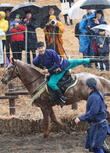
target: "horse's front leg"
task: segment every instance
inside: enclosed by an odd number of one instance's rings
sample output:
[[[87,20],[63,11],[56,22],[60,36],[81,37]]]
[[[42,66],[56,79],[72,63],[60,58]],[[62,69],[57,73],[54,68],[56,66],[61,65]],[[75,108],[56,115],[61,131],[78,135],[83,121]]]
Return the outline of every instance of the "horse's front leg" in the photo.
[[[44,120],[44,132],[42,136],[45,138],[49,135],[49,131],[50,121],[50,112],[47,107],[45,109],[45,105],[44,107],[41,107],[41,110],[43,114]]]
[[[58,127],[63,130],[68,134],[70,134],[70,130],[67,126],[67,125],[64,124],[59,121],[58,120],[56,117],[52,107],[50,107],[50,116],[52,121],[57,124]]]

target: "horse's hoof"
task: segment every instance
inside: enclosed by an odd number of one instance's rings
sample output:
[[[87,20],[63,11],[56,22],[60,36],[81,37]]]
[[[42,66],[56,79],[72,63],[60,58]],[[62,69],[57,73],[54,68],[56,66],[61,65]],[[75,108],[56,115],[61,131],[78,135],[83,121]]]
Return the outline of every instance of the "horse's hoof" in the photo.
[[[42,133],[44,134],[39,135],[44,138],[48,137],[49,134],[48,134]]]
[[[66,131],[66,133],[70,135],[70,130],[67,126]]]

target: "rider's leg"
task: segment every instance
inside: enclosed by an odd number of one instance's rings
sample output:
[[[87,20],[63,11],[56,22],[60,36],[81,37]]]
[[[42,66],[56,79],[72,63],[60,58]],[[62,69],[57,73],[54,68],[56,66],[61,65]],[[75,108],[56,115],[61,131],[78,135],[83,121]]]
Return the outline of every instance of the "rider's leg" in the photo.
[[[79,65],[88,64],[90,63],[90,58],[86,58],[84,59],[79,59],[81,60],[77,59],[75,59],[67,60],[71,63],[70,64],[66,69],[66,71],[75,67]]]
[[[57,84],[58,82],[62,77],[65,73],[67,71],[63,71],[62,73],[56,75],[52,75],[50,79],[48,84],[50,88],[54,91],[55,91],[56,95],[58,96],[61,101],[61,106],[62,108],[65,103],[67,99],[58,87]]]

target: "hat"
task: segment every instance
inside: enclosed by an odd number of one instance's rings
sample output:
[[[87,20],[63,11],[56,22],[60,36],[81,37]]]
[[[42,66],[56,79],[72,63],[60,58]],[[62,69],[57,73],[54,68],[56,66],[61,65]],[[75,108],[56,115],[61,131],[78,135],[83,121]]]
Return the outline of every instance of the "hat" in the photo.
[[[94,89],[97,87],[97,81],[93,78],[89,78],[86,80],[86,84],[89,88]]]
[[[92,89],[98,93],[103,101],[104,101],[104,97],[102,93],[97,89],[97,82],[94,78],[90,77],[92,78],[88,78],[86,81],[86,85],[91,89]]]
[[[49,18],[49,20],[55,19],[56,21],[56,19],[55,15],[51,15]]]
[[[16,18],[19,18],[20,20],[20,14],[16,14]]]
[[[101,31],[105,31],[105,29],[99,29],[99,33]]]
[[[44,42],[40,41],[37,43],[37,48],[43,47],[44,46]]]

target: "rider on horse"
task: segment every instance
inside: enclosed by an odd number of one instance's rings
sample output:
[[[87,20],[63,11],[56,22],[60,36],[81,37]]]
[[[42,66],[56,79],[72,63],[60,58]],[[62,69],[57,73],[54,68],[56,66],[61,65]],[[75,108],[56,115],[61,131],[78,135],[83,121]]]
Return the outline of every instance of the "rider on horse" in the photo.
[[[39,53],[38,56],[35,57],[33,61],[33,64],[38,67],[42,69],[42,74],[45,74],[43,75],[50,73],[51,75],[48,85],[56,94],[60,100],[61,102],[61,107],[63,107],[67,99],[62,92],[58,87],[57,85],[58,81],[62,78],[66,71],[68,71],[68,70],[73,68],[79,65],[85,64],[92,63],[97,61],[98,62],[102,61],[102,59],[93,59],[95,58],[91,59],[90,58],[80,59],[76,59],[68,60],[61,57],[53,50],[51,49],[46,49],[43,42],[41,42],[41,41],[37,43],[37,49]]]

